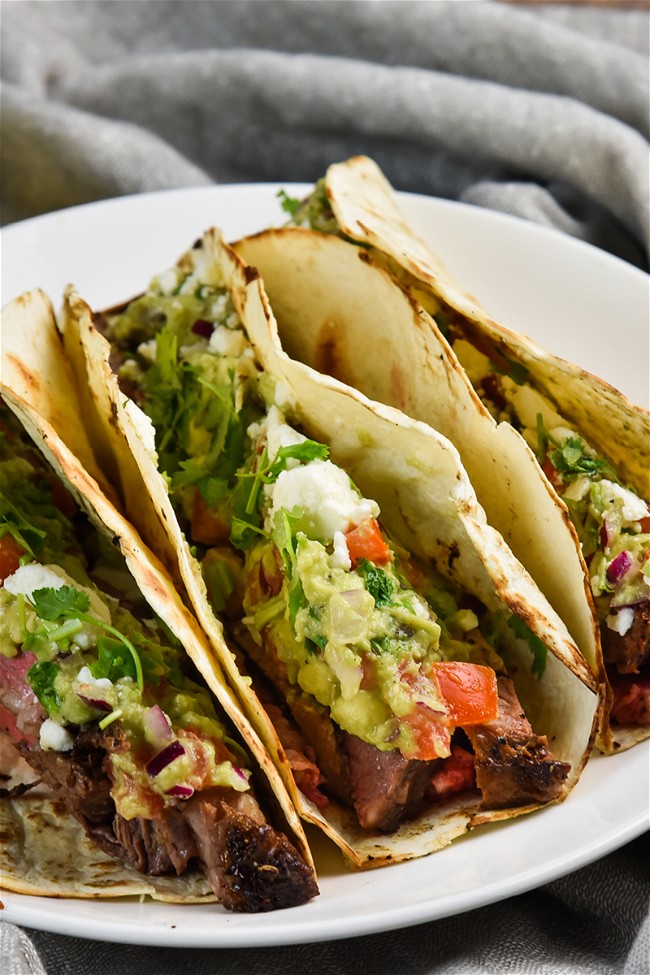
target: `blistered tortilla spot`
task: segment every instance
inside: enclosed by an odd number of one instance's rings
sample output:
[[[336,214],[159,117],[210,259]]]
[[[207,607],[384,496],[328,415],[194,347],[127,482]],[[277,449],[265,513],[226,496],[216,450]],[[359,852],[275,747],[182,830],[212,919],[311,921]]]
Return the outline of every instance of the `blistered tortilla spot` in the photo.
[[[23,362],[12,353],[7,353],[7,358],[14,367],[17,373],[20,375],[25,386],[35,391],[41,391],[42,385],[36,374],[24,366]]]

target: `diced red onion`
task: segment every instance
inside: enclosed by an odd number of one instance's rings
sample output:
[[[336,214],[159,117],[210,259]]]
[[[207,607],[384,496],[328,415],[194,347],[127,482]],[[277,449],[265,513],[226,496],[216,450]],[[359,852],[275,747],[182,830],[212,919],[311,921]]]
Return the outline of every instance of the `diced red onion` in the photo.
[[[173,735],[173,731],[171,723],[168,717],[158,704],[146,709],[143,715],[143,724],[146,732],[157,742],[163,743],[172,739]]]
[[[625,576],[632,566],[634,562],[633,558],[629,552],[625,550],[615,557],[606,570],[606,576],[609,583],[614,584],[620,581]]]
[[[180,798],[188,799],[194,794],[194,790],[191,786],[178,784],[172,787],[165,793],[168,795]]]
[[[90,698],[82,694],[78,694],[78,697],[87,704],[96,709],[105,713],[110,713],[113,709],[112,705],[105,700],[98,698]]]
[[[609,528],[608,524],[607,519],[604,519],[601,526],[599,534],[600,541],[602,549],[605,550],[607,549],[612,539]]]
[[[161,772],[174,760],[185,754],[185,749],[181,742],[176,739],[155,755],[146,765],[146,770],[150,777],[154,778]]]
[[[365,589],[352,589],[340,593],[340,595],[348,604],[353,610],[360,609],[365,606],[366,594]]]
[[[191,327],[191,332],[207,339],[210,338],[214,330],[214,324],[204,319],[197,319]]]
[[[233,765],[233,769],[236,774],[245,782],[248,782],[247,777],[243,771],[239,768]]]

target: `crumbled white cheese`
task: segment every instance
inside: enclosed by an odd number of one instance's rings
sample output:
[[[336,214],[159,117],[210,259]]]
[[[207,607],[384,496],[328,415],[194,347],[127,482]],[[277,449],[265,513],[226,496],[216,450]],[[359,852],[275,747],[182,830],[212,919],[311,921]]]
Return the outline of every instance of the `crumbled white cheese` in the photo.
[[[240,357],[243,352],[246,345],[246,337],[243,331],[239,328],[230,329],[222,325],[217,325],[214,329],[210,337],[208,345],[209,351],[216,354],[236,358]]]
[[[622,515],[624,520],[631,522],[639,521],[648,516],[648,506],[643,500],[633,493],[614,482],[604,480],[600,483],[605,487],[606,485],[613,498],[623,501]]]
[[[590,479],[583,475],[580,475],[566,487],[563,493],[563,497],[575,501],[580,501],[589,493],[590,485]]]
[[[41,726],[39,734],[39,741],[40,747],[44,750],[49,750],[61,752],[71,750],[74,743],[74,739],[72,735],[68,730],[49,718],[47,718]]]
[[[549,430],[549,435],[551,439],[561,444],[565,439],[583,439],[577,432],[564,426],[556,426]],[[592,454],[593,452],[585,445],[588,453]]]
[[[347,474],[328,460],[315,460],[307,464],[301,465],[281,472],[276,482],[264,489],[271,502],[268,517],[269,524],[273,524],[275,512],[284,509],[290,511],[297,507],[303,512],[298,527],[313,539],[333,539],[335,532],[344,532],[379,514],[379,507],[375,501],[362,498],[354,489]]]
[[[351,566],[351,560],[344,534],[340,531],[335,531],[333,538],[333,551],[329,559],[329,563],[332,568],[339,568],[349,572]]]
[[[4,581],[4,588],[15,595],[22,594],[31,600],[34,591],[44,588],[58,589],[65,585],[72,586],[88,595],[90,602],[90,612],[108,624],[112,621],[108,607],[94,590],[79,584],[57,565],[42,565],[38,563],[31,563],[20,567]]]
[[[266,419],[267,447],[268,456],[270,461],[274,461],[280,447],[295,445],[304,442],[307,438],[283,421],[283,416],[276,406],[271,406]],[[287,468],[295,467],[300,463],[297,459],[287,458]]]
[[[632,608],[628,607],[623,607],[615,613],[608,615],[606,621],[608,628],[623,636],[628,632],[634,620],[634,612]]]
[[[181,274],[177,268],[170,268],[157,276],[154,280],[154,282],[163,294],[170,295],[177,289],[181,278]]]
[[[110,689],[113,685],[111,681],[107,678],[95,678],[87,665],[80,669],[76,679],[77,683],[91,686],[103,689]]]
[[[149,362],[154,363],[156,359],[157,346],[157,342],[155,338],[141,343],[137,348],[138,353]]]

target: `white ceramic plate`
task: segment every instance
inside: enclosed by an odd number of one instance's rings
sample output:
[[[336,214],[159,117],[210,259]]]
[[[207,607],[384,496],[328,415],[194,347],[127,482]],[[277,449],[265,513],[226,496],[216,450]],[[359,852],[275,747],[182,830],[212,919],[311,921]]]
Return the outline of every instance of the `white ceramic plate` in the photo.
[[[370,872],[349,873],[320,837],[314,836],[321,895],[307,906],[266,915],[235,916],[216,908],[121,901],[50,900],[2,893],[5,920],[35,928],[101,940],[157,945],[209,947],[247,947],[318,941],[362,935],[406,926],[466,911],[522,892],[569,873],[628,842],[647,828],[650,787],[650,741],[609,759],[594,757],[566,803],[517,820],[476,831],[431,857]],[[408,217],[457,277],[502,323],[525,332],[554,351],[605,377],[635,401],[646,405],[648,394],[648,279],[645,274],[602,252],[553,231],[490,211],[406,194],[401,198]],[[277,186],[258,184],[166,192],[118,199],[58,212],[8,227],[2,233],[2,304],[29,288],[42,287],[58,304],[64,285],[70,280],[93,307],[109,306],[138,292],[153,274],[169,265],[211,224],[222,227],[227,240],[283,221],[276,198]],[[285,187],[297,196],[305,187]]]

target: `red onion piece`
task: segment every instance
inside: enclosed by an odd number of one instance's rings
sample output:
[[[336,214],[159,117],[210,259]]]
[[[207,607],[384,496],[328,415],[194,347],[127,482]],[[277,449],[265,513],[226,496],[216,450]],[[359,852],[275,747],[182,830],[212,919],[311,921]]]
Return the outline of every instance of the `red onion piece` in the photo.
[[[172,796],[180,798],[188,799],[194,794],[194,790],[191,786],[178,784],[174,786],[166,792],[166,794]]]
[[[239,768],[235,766],[232,767],[234,771],[244,782],[248,781],[247,777],[243,771]]]
[[[105,713],[110,713],[113,709],[112,705],[105,700],[98,698],[90,698],[82,694],[78,694],[78,697],[87,704],[96,709]]]
[[[601,547],[605,552],[613,539],[614,536],[606,517],[602,523],[600,528],[599,537]]]
[[[155,741],[161,744],[172,739],[173,735],[173,731],[171,723],[168,717],[158,704],[146,709],[143,716],[143,723],[145,730],[151,737]]]
[[[618,582],[625,576],[632,566],[634,562],[633,558],[629,552],[624,550],[615,557],[606,570],[607,582],[614,584]]]
[[[146,770],[150,777],[154,778],[175,759],[185,754],[185,749],[180,741],[174,740],[154,756],[146,765]]]
[[[209,339],[214,331],[214,324],[204,319],[197,319],[191,327],[191,332],[207,339]]]

